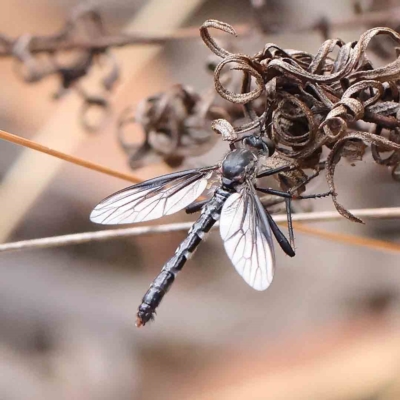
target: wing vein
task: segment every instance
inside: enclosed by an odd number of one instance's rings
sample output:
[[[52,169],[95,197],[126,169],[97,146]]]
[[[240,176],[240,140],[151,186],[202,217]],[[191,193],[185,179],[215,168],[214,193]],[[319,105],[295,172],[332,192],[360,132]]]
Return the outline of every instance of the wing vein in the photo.
[[[225,249],[234,266],[238,272],[249,285],[257,290],[264,290],[271,284],[274,271],[274,251],[269,226],[266,226],[266,218],[263,218],[257,204],[256,196],[249,186],[244,186],[240,191],[233,194],[226,200],[221,213],[220,230],[221,236],[224,242]]]
[[[176,212],[184,208],[197,199],[206,188],[208,180],[213,172],[217,167],[207,167],[207,168],[171,174],[142,183],[129,187],[114,194],[108,197],[98,204],[93,210],[90,217],[93,222],[104,224],[125,224],[146,221],[162,217]]]

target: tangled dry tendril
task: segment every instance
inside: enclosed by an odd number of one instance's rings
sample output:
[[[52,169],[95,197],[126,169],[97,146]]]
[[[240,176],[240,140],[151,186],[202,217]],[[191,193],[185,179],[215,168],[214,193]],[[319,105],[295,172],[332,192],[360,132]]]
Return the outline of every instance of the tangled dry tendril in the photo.
[[[218,29],[232,35],[237,35],[231,25],[215,20],[207,20],[200,29],[201,37],[210,50],[221,59],[214,72],[215,89],[220,96],[231,103],[243,105],[246,115],[254,120],[247,125],[251,128],[260,127],[259,134],[268,136],[276,145],[278,157],[294,163],[300,171],[305,168],[317,168],[321,160],[323,147],[329,150],[326,166],[327,181],[333,193],[333,201],[338,212],[350,220],[363,222],[338,203],[334,180],[335,167],[342,157],[354,160],[363,158],[366,145],[370,146],[375,162],[391,167],[393,177],[399,181],[400,159],[400,98],[399,94],[400,72],[400,57],[382,67],[374,67],[367,55],[367,49],[372,39],[378,35],[388,35],[396,44],[400,43],[400,34],[389,28],[373,28],[361,35],[358,41],[346,43],[339,39],[326,40],[315,55],[296,50],[285,50],[274,44],[268,43],[263,50],[252,56],[232,53],[219,46],[209,32],[210,28]],[[239,92],[228,90],[220,79],[227,67],[243,73],[243,83]],[[263,103],[263,109],[253,107],[253,102]],[[382,158],[381,152],[393,152],[389,157]],[[243,132],[243,126],[232,129],[239,134]]]

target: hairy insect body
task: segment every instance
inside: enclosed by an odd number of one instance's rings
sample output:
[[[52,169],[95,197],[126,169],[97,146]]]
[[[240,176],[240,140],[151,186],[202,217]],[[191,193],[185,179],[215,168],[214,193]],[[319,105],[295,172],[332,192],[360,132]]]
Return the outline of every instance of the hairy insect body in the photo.
[[[186,238],[181,243],[177,249],[174,256],[165,264],[161,272],[153,282],[143,298],[137,314],[137,326],[145,325],[148,321],[152,319],[156,309],[159,305],[162,299],[172,284],[176,276],[180,271],[199,245],[211,228],[219,218],[222,207],[231,192],[219,187],[213,197],[203,208],[200,216],[190,229]]]

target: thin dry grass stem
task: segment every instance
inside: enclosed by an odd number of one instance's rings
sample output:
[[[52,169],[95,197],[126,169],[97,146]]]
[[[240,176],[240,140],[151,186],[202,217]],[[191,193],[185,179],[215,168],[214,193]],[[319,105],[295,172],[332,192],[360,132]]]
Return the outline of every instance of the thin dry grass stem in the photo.
[[[192,226],[193,222],[185,222],[150,226],[142,226],[130,228],[115,229],[93,232],[88,232],[45,238],[36,239],[0,244],[0,252],[9,252],[19,250],[27,250],[65,246],[100,241],[151,234],[168,233],[188,230]],[[299,222],[294,222],[294,228],[299,232],[316,236],[320,238],[346,244],[366,247],[374,250],[400,252],[400,244],[345,234],[329,232],[321,229],[317,229],[303,224]],[[354,214],[363,218],[378,219],[400,218],[400,208],[387,208],[383,209],[369,209],[353,210]],[[337,212],[313,212],[311,213],[301,213],[293,215],[293,221],[304,221],[311,222],[343,220]],[[287,219],[286,215],[277,215],[273,217],[276,222],[281,224],[285,224]],[[217,223],[213,229],[218,228]]]
[[[133,175],[123,173],[83,159],[63,153],[63,152],[52,149],[35,142],[4,131],[0,130],[0,138],[9,142],[41,152],[63,160],[79,166],[111,176],[128,181],[135,183],[142,181],[139,178]]]
[[[54,37],[45,37],[33,36],[29,48],[30,53],[50,53],[55,51],[88,50],[103,51],[108,48],[129,46],[134,45],[161,45],[171,41],[199,38],[199,30],[197,26],[178,29],[175,33],[155,34],[131,33],[127,34],[107,35],[103,37],[94,37],[91,39],[83,40],[75,39],[62,41],[56,34]],[[366,12],[338,21],[329,21],[329,29],[353,29],[358,26],[373,25],[378,25],[393,19],[393,16],[400,14],[400,7],[396,7],[381,11]],[[2,44],[0,48],[0,57],[12,56],[15,45],[20,38],[15,39],[11,39],[5,35],[1,35],[2,40]],[[276,32],[276,34],[285,33],[303,33],[321,30],[319,24],[312,24],[312,25],[288,27],[282,29],[282,32]],[[236,33],[242,36],[254,32],[254,27],[248,24],[240,24],[235,26]],[[223,35],[220,32],[215,35]]]
[[[302,233],[308,235],[314,236],[318,238],[354,246],[359,246],[379,251],[392,252],[400,253],[400,244],[397,243],[364,237],[359,236],[328,231],[309,226],[302,223],[294,222],[293,226],[297,233]]]
[[[123,237],[188,230],[191,226],[192,222],[181,223],[108,230],[104,231],[82,233],[8,243],[0,245],[0,252],[64,246],[104,240],[117,239]],[[47,154],[80,166],[115,177],[135,183],[140,182],[141,178],[119,172],[95,163],[63,153],[10,133],[0,130],[0,138],[13,143]],[[344,234],[330,232],[305,225],[299,222],[295,222],[294,227],[299,232],[342,243],[366,247],[377,250],[400,252],[400,245],[394,243]],[[383,219],[400,218],[400,208],[383,208],[377,209],[353,210],[353,212],[357,217],[373,219]],[[340,220],[341,216],[335,212],[314,212],[310,213],[301,213],[293,215],[293,221],[315,222]],[[275,222],[282,223],[286,222],[286,216],[274,216]]]
[[[199,39],[199,27],[189,27],[187,28],[182,28],[173,33],[157,34],[152,35],[148,34],[137,33],[113,35],[87,40],[79,40],[75,39],[62,42],[57,38],[53,38],[49,37],[41,39],[36,36],[29,46],[30,53],[50,53],[56,51],[85,50],[90,50],[103,51],[108,48],[129,46],[136,45],[162,45],[172,41],[188,39]],[[3,48],[0,48],[0,57],[5,57],[13,55],[12,49],[19,38],[12,40],[5,38],[7,40],[2,44]],[[251,32],[252,28],[248,25],[243,24],[239,24],[236,29],[239,34],[245,35]]]
[[[54,157],[42,157],[39,152],[33,152],[27,148],[23,150],[15,161],[11,164],[3,177],[0,189],[0,207],[2,214],[8,218],[3,218],[0,227],[0,242],[5,242],[49,184],[56,176],[65,161]],[[80,121],[72,115],[79,114],[82,101],[74,92],[67,92],[57,108],[35,135],[33,140],[68,154],[74,154],[75,149],[87,140],[88,136],[81,127]],[[167,2],[161,2],[157,0],[147,0],[121,31],[126,35],[135,32],[149,33],[150,28],[152,33],[163,32],[174,32],[200,6],[203,0],[194,0],[189,2],[184,0],[171,0]],[[162,63],[157,63],[157,58],[162,50],[162,46],[136,46],[128,52],[123,52],[117,55],[118,63],[124,66],[126,72],[124,82],[116,88],[113,99],[115,105],[122,101],[127,92],[128,86],[135,84],[135,96],[143,97],[144,86],[137,87],[136,81],[148,65],[155,63],[157,67],[157,71],[162,74],[163,67]],[[152,91],[151,86],[154,80],[150,79],[145,89]],[[174,13],[165,19],[168,9],[175,9]],[[107,128],[109,119],[106,124],[101,127],[103,131]],[[132,100],[132,89],[128,93]],[[148,25],[150,20],[154,22],[152,26]],[[88,78],[95,85],[96,79],[92,80]]]

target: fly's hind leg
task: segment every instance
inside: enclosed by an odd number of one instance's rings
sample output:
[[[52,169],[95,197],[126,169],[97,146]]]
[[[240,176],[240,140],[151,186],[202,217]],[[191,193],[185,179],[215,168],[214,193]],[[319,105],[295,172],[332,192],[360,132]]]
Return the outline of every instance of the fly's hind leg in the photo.
[[[192,214],[197,212],[201,210],[210,200],[211,199],[205,199],[191,204],[185,208],[185,212],[188,214]]]
[[[278,243],[284,252],[291,257],[295,257],[295,252],[293,247],[291,243],[287,239],[276,223],[273,219],[269,212],[265,208],[265,211],[271,230],[275,237]]]
[[[285,198],[286,211],[287,217],[287,222],[289,237],[289,241],[292,248],[295,248],[295,241],[294,234],[292,217],[291,198]]]
[[[285,198],[286,211],[288,227],[289,237],[289,243],[294,255],[295,242],[292,217],[291,203],[292,199],[311,199],[327,197],[327,196],[332,195],[332,191],[317,194],[309,195],[303,195],[305,196],[299,195],[297,196],[292,194],[290,191],[288,192],[283,191],[270,188],[260,188],[256,186],[255,189],[263,193],[275,195],[281,197]],[[288,246],[283,247],[279,241],[278,237],[275,235],[279,243],[284,251],[288,254],[288,252],[284,249]]]

